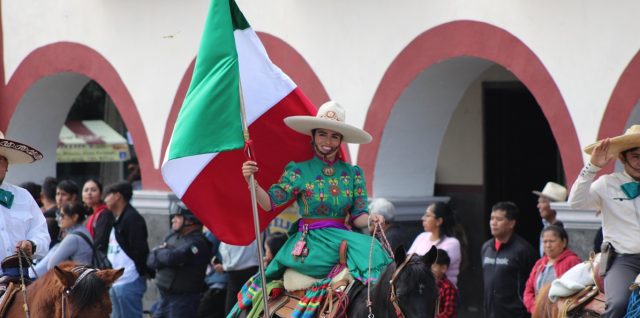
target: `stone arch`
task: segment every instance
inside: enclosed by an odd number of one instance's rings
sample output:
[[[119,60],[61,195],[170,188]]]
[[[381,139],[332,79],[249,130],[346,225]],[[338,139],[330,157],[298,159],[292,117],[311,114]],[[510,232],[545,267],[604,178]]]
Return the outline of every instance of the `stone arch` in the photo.
[[[574,180],[583,163],[579,143],[572,120],[558,87],[544,65],[531,49],[519,39],[507,31],[483,22],[471,21],[454,21],[433,28],[419,35],[395,58],[385,73],[374,96],[366,118],[364,127],[374,138],[372,143],[361,146],[358,156],[358,162],[363,168],[368,178],[370,192],[374,192],[377,176],[375,171],[383,138],[383,132],[390,117],[394,106],[406,89],[420,76],[425,76],[425,80],[433,79],[435,75],[448,74],[460,67],[465,67],[469,70],[473,70],[474,74],[462,74],[467,79],[477,77],[484,69],[482,64],[488,61],[502,66],[515,75],[530,91],[536,99],[549,123],[560,152],[564,169],[568,180]],[[420,168],[435,172],[437,161],[437,151],[434,160],[430,161],[429,166]],[[451,104],[460,93],[446,96],[439,92],[444,101]],[[434,176],[429,178],[425,189],[427,196],[429,183],[433,188]],[[450,116],[443,114],[439,121],[449,122]],[[441,136],[436,138],[437,146],[442,140]],[[452,77],[447,81],[454,84],[456,79]]]

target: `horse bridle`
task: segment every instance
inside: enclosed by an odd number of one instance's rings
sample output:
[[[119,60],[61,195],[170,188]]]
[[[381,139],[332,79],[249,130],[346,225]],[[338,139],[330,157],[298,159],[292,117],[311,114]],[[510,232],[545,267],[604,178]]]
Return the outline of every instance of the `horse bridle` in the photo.
[[[75,280],[73,285],[63,290],[61,303],[62,301],[61,309],[62,313],[61,317],[63,318],[67,317],[69,299],[68,299],[71,293],[76,286],[85,278],[92,273],[97,272],[97,269],[92,268],[84,266],[74,266],[71,271],[79,275]]]
[[[390,282],[389,280],[390,286],[390,293],[389,298],[394,308],[395,313],[398,318],[403,318],[405,317],[399,305],[398,298],[395,286],[395,280],[404,267],[408,264],[413,254],[408,254],[405,260],[396,269],[393,273]]]
[[[395,284],[397,277],[404,268],[410,261],[413,255],[414,254],[408,254],[403,262],[396,269],[393,273],[390,282],[389,280],[390,286],[390,293],[389,298],[394,308],[395,313],[398,318],[405,318],[405,317],[399,304],[399,299],[396,291]],[[434,318],[438,314],[439,301],[439,296],[435,307],[435,313]]]

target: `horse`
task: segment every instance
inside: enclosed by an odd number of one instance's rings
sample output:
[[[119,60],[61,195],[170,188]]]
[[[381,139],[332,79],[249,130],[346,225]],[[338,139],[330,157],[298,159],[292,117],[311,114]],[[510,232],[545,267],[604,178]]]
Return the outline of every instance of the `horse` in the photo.
[[[32,317],[53,317],[57,318],[78,317],[87,317],[106,318],[110,316],[112,306],[108,291],[111,284],[123,275],[124,269],[97,270],[89,267],[77,266],[71,262],[64,262],[49,271],[26,288],[27,307]],[[22,292],[17,292],[4,317],[27,317],[24,305],[24,297]]]
[[[587,261],[576,265],[562,276],[560,280],[570,277],[570,281],[576,280],[580,283],[575,285],[585,284],[584,288],[572,295],[565,297],[559,297],[555,303],[551,302],[549,295],[552,284],[546,284],[540,288],[536,297],[535,308],[532,318],[561,317],[600,317],[603,315],[605,306],[605,296],[603,292],[604,288],[604,282],[599,273],[600,259],[593,253]]]
[[[412,254],[407,255],[403,246],[399,246],[394,253],[394,261],[389,264],[379,277],[376,284],[371,285],[371,317],[368,306],[369,292],[368,287],[358,280],[353,281],[346,289],[347,302],[336,305],[336,312],[317,312],[316,316],[326,318],[344,317],[355,318],[391,317],[406,318],[428,318],[435,317],[438,306],[439,291],[434,277],[431,271],[431,266],[436,258],[437,250],[434,246],[424,257]],[[292,298],[288,291],[284,297],[270,300],[270,317],[288,317],[291,313],[291,305],[296,303],[298,298]],[[247,318],[248,310],[239,312],[238,318]]]
[[[430,251],[423,256],[412,254],[407,255],[404,249],[401,245],[394,253],[394,261],[390,263],[372,287],[371,310],[372,317],[431,318],[437,314],[439,293],[435,279],[431,271],[431,266],[436,259],[437,249],[433,246]],[[351,318],[369,317],[369,309],[367,305],[367,288],[363,286],[355,293],[350,296],[349,305],[347,309],[347,316]]]

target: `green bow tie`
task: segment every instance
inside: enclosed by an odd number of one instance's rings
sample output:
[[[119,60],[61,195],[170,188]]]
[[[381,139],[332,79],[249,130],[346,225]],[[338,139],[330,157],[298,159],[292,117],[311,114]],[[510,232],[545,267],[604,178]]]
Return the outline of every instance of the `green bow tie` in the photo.
[[[640,193],[640,182],[632,181],[634,182],[629,182],[621,185],[621,188],[623,192],[624,192],[628,199],[635,199]]]
[[[0,189],[0,205],[1,205],[7,208],[11,208],[14,199],[14,195],[10,192],[2,189]]]

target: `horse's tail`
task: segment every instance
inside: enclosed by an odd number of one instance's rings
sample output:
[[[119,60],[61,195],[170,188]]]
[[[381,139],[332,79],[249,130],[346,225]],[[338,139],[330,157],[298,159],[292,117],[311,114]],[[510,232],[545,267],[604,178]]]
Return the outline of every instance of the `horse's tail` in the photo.
[[[558,312],[556,304],[552,303],[549,298],[549,291],[552,284],[544,284],[538,292],[535,302],[535,309],[533,313],[533,318],[539,318],[558,317]]]

